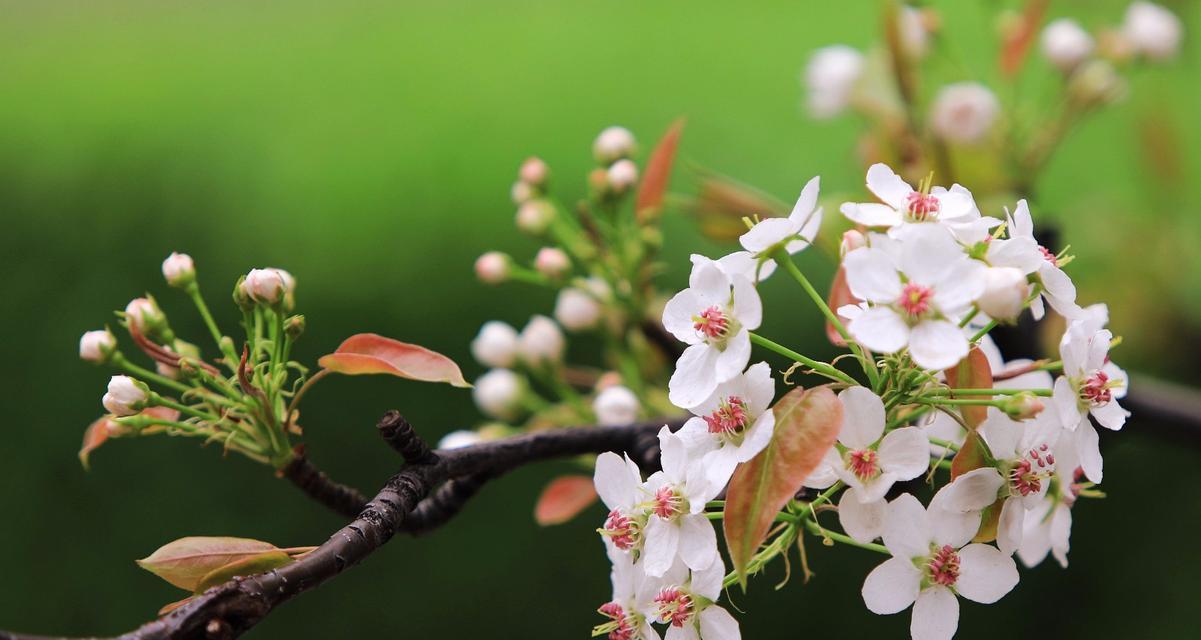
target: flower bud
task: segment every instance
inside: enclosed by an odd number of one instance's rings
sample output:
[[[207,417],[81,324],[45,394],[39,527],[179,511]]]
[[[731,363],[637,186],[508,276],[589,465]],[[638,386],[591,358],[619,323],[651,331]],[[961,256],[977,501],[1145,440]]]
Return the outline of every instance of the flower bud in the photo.
[[[527,202],[535,195],[535,191],[526,182],[516,181],[511,188],[510,197],[514,204],[521,205]]]
[[[1102,60],[1090,60],[1081,65],[1069,78],[1067,89],[1069,99],[1075,104],[1076,108],[1083,110],[1111,103],[1124,96],[1126,88],[1125,83],[1110,63]]]
[[[305,315],[294,315],[287,318],[284,326],[285,334],[294,341],[300,337],[304,332],[306,325]]]
[[[437,449],[445,450],[461,448],[474,445],[483,441],[483,437],[478,432],[471,430],[457,430],[444,435],[438,442]]]
[[[110,359],[116,348],[116,339],[110,331],[106,329],[85,332],[80,338],[79,351],[81,359],[97,364],[104,364]]]
[[[1041,413],[1045,408],[1045,404],[1040,398],[1029,393],[1022,393],[1010,397],[1004,404],[1003,410],[1010,419],[1020,421],[1028,420],[1032,419]]]
[[[156,362],[156,371],[160,375],[173,380],[179,380],[181,376],[181,369],[162,362]],[[189,370],[194,368],[189,366]]]
[[[807,99],[809,111],[813,117],[821,119],[831,118],[843,112],[850,103],[853,92],[863,73],[864,59],[860,52],[846,45],[833,45],[816,50],[811,57],[805,69],[804,80],[808,94]]]
[[[471,351],[476,360],[482,364],[495,368],[510,368],[516,363],[518,344],[518,336],[516,330],[505,322],[499,321],[489,321],[484,324],[471,344]]]
[[[594,157],[599,164],[609,165],[618,160],[632,155],[636,147],[636,143],[633,135],[628,129],[618,126],[612,126],[603,130],[594,141],[593,148]]]
[[[564,288],[558,295],[554,309],[554,317],[566,330],[575,332],[587,330],[595,327],[601,316],[602,310],[601,304],[590,294],[576,288]]]
[[[920,59],[928,53],[931,33],[939,25],[940,17],[932,10],[918,9],[904,4],[898,14],[900,43],[902,48],[909,57]]]
[[[522,360],[531,365],[537,365],[561,362],[566,345],[564,336],[556,323],[549,318],[539,315],[534,315],[520,333],[518,341],[518,353]]]
[[[519,170],[519,177],[521,181],[533,187],[540,187],[545,184],[549,176],[549,169],[545,162],[539,158],[535,157],[530,157],[524,161]]]
[[[1121,30],[1137,52],[1153,60],[1164,60],[1174,57],[1179,51],[1183,28],[1179,17],[1169,10],[1152,2],[1136,1],[1128,7]]]
[[[638,399],[631,390],[622,385],[610,386],[598,393],[593,402],[593,410],[596,415],[598,424],[602,426],[620,426],[632,424],[637,420],[640,407]]]
[[[610,166],[606,176],[608,185],[611,190],[617,193],[624,193],[634,186],[638,179],[638,169],[634,162],[628,159],[623,159],[617,161]]]
[[[504,253],[492,251],[481,255],[476,261],[474,266],[476,274],[479,280],[488,284],[498,284],[504,282],[508,279],[511,268],[511,259]]]
[[[1000,111],[1000,107],[996,97],[986,86],[975,82],[963,82],[945,86],[939,91],[931,110],[931,129],[937,135],[951,142],[969,144],[980,142],[989,133]]]
[[[543,200],[528,200],[519,207],[515,219],[516,226],[523,232],[535,236],[544,234],[556,216],[556,212],[554,206]]]
[[[537,252],[534,262],[535,269],[540,273],[548,278],[555,280],[562,278],[571,268],[571,261],[565,252],[560,249],[552,247],[543,247]]]
[[[1094,41],[1091,35],[1076,22],[1068,18],[1060,18],[1050,23],[1044,28],[1041,38],[1041,47],[1043,54],[1051,63],[1062,71],[1067,72],[1072,70],[1090,56],[1094,48]]]
[[[866,236],[858,230],[852,229],[845,232],[842,236],[840,247],[840,255],[844,257],[850,252],[862,247],[866,246]]]
[[[987,270],[985,290],[976,303],[980,310],[996,320],[1014,320],[1019,315],[1030,292],[1030,286],[1025,275],[1019,269],[1008,267],[995,267]]]
[[[166,317],[151,296],[131,300],[127,305],[124,311],[125,317],[130,327],[145,335],[153,333],[166,325]]]
[[[241,285],[242,292],[249,299],[261,304],[273,305],[282,302],[294,284],[294,280],[288,272],[273,268],[263,268],[261,269],[252,269],[245,277]]]
[[[472,390],[473,399],[477,405],[484,413],[502,420],[513,418],[520,406],[521,397],[525,390],[525,384],[521,377],[507,369],[492,369],[477,379]]]
[[[622,385],[624,380],[621,374],[615,371],[607,371],[599,376],[595,386],[596,391],[600,392],[610,387]]]
[[[196,274],[193,259],[187,254],[173,252],[162,262],[162,272],[168,284],[174,287],[182,288],[194,282]]]
[[[112,414],[119,417],[135,415],[145,407],[149,399],[149,388],[143,383],[126,375],[116,375],[111,377],[106,393],[102,399],[103,406]]]

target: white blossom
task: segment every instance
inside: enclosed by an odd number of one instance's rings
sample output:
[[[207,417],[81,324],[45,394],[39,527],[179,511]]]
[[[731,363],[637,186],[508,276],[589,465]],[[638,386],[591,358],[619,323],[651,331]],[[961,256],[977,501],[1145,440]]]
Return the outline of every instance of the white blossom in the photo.
[[[691,459],[684,441],[664,426],[659,433],[662,469],[649,477],[644,486],[647,495],[650,512],[646,526],[642,562],[650,576],[661,576],[671,567],[677,556],[692,570],[709,569],[719,558],[716,536],[713,525],[703,513],[706,503],[716,495],[716,491],[711,491],[702,468]]]
[[[928,192],[915,190],[886,165],[878,163],[869,167],[866,177],[866,187],[879,199],[881,203],[842,203],[840,211],[853,222],[869,227],[881,227],[897,231],[908,226],[929,222],[936,222],[947,226],[957,235],[978,236],[981,229],[987,229],[999,224],[1000,220],[981,216],[970,191],[957,184],[948,189],[937,186],[931,187]]]
[[[618,426],[631,424],[636,421],[641,407],[638,398],[629,388],[619,385],[614,385],[605,388],[596,395],[592,407],[596,415],[598,424],[604,426]]]
[[[1040,286],[1040,297],[1032,300],[1030,306],[1033,317],[1038,321],[1045,313],[1043,303],[1044,298],[1058,313],[1071,320],[1080,314],[1080,307],[1075,303],[1076,289],[1071,280],[1059,266],[1059,259],[1047,249],[1039,244],[1034,235],[1034,228],[1027,201],[1019,200],[1013,213],[1008,216],[1008,238],[991,242],[985,258],[994,267],[1014,267],[1027,274],[1036,273]]]
[[[1129,414],[1117,401],[1126,394],[1129,379],[1124,371],[1108,359],[1108,349],[1113,335],[1107,330],[1092,330],[1091,323],[1078,321],[1070,324],[1060,344],[1060,352],[1064,373],[1055,380],[1052,401],[1063,427],[1067,432],[1062,435],[1062,447],[1072,447],[1086,476],[1093,482],[1101,482],[1103,477],[1102,460],[1099,450],[1098,435],[1088,418],[1090,414],[1103,427],[1113,430],[1120,430]]]
[[[509,369],[492,369],[477,379],[472,389],[472,397],[476,404],[484,413],[502,420],[511,418],[519,407],[522,395],[525,391],[525,384],[521,377]]]
[[[1011,267],[994,267],[986,269],[984,291],[976,301],[977,307],[990,317],[999,320],[1014,321],[1024,308],[1026,299],[1030,296],[1030,287],[1026,275],[1021,270]]]
[[[822,219],[822,209],[817,204],[821,177],[814,177],[804,187],[788,218],[767,218],[758,222],[739,239],[742,246],[749,252],[760,258],[769,257],[768,253],[779,247],[792,254],[805,249],[813,242],[820,227]]]
[[[970,144],[981,142],[991,130],[1000,112],[1000,105],[994,93],[984,85],[976,82],[963,82],[945,86],[938,93],[931,108],[931,116],[930,127],[933,132],[944,139],[955,143]]]
[[[1123,34],[1137,52],[1153,60],[1162,60],[1174,57],[1178,52],[1183,33],[1183,26],[1179,17],[1169,10],[1155,3],[1143,1],[1135,1],[1128,7],[1121,30]]]
[[[650,513],[645,500],[646,494],[639,468],[628,457],[607,452],[599,455],[596,462],[594,474],[594,485],[601,500],[609,511],[603,527],[599,530],[603,538],[618,551],[625,552],[641,548],[644,541],[644,533]]]
[[[724,608],[716,604],[723,590],[722,584],[725,573],[724,565],[719,558],[708,569],[688,571],[680,562],[664,575],[658,592],[654,597],[656,621],[669,625],[664,640],[741,640],[741,635],[738,623]]]
[[[1072,70],[1091,55],[1095,47],[1094,38],[1075,21],[1069,18],[1059,18],[1047,24],[1041,35],[1041,49],[1044,56],[1055,66],[1065,72]]]
[[[505,322],[493,320],[485,323],[471,343],[470,347],[473,357],[482,364],[494,368],[511,368],[517,361],[518,335],[515,329]]]
[[[521,332],[518,339],[518,352],[521,359],[528,364],[538,366],[550,363],[557,363],[561,361],[566,347],[565,339],[557,324],[549,318],[539,315],[534,315],[528,322]]]
[[[659,593],[663,584],[663,578],[650,578],[632,556],[620,549],[611,540],[605,539],[606,552],[611,562],[612,599],[597,610],[610,621],[594,628],[593,635],[603,635],[624,640],[660,640],[660,636],[651,625],[658,613],[658,606],[654,599]]]

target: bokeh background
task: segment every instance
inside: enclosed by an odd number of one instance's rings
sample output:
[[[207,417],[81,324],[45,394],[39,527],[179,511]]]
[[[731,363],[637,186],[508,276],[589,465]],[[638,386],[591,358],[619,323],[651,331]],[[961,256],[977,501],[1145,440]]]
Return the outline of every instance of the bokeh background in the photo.
[[[163,285],[158,262],[173,249],[193,254],[219,321],[232,329],[235,317],[225,293],[250,266],[281,266],[296,274],[308,329],[295,354],[310,363],[352,332],[376,331],[447,352],[476,376],[466,345],[481,323],[495,317],[519,324],[551,306],[550,294],[516,285],[487,289],[473,280],[471,260],[489,248],[529,257],[538,246],[513,230],[508,190],[521,159],[535,153],[550,162],[562,197],[582,196],[592,137],[605,125],[624,123],[648,145],[673,118],[689,116],[681,157],[735,175],[790,200],[805,179],[820,172],[825,190],[855,192],[863,177],[853,155],[854,119],[815,123],[803,114],[798,76],[811,49],[840,41],[863,47],[878,38],[877,3],[508,0],[489,2],[5,0],[0,5],[0,375],[4,412],[0,433],[0,627],[54,634],[112,634],[132,628],[182,594],[132,562],[184,534],[239,535],[290,545],[318,544],[342,522],[257,465],[185,442],[160,438],[111,442],[95,454],[90,473],[75,458],[83,428],[98,415],[106,376],[76,359],[78,335],[104,323],[131,298],[152,290],[183,335],[205,336],[185,300]],[[1108,300],[1125,366],[1197,384],[1201,306],[1201,155],[1199,39],[1190,37],[1178,62],[1135,74],[1129,100],[1088,122],[1053,160],[1038,203],[1059,221],[1079,260],[1072,268],[1085,301]],[[398,539],[354,570],[272,614],[250,637],[585,637],[609,591],[605,559],[594,532],[600,509],[566,526],[539,529],[530,516],[538,488],[566,466],[529,467],[487,487],[459,519],[427,539]],[[1069,571],[1045,562],[996,606],[964,604],[960,637],[1186,637],[1195,634],[1201,560],[1194,537],[1201,520],[1201,450],[1158,436],[1157,425],[1136,419],[1107,445],[1107,498],[1077,507]],[[399,408],[431,438],[479,420],[467,392],[388,379],[348,378],[326,381],[304,403],[310,456],[333,475],[370,490],[398,465],[372,427],[384,409]],[[908,614],[878,618],[865,610],[857,593],[875,555],[809,543],[816,579],[775,590],[780,568],[733,597],[748,638],[907,633]],[[936,2],[962,58],[945,79],[992,78],[996,1]],[[819,317],[783,281],[769,283],[767,334],[822,351]],[[678,213],[666,218],[667,283],[686,281],[687,253],[724,251],[699,237],[692,222]],[[1052,5],[1091,26],[1120,21],[1123,2],[1065,0]],[[1191,35],[1201,31],[1194,2],[1172,2]],[[831,267],[813,254],[802,265],[825,281]],[[687,173],[676,174],[675,190],[691,191]]]

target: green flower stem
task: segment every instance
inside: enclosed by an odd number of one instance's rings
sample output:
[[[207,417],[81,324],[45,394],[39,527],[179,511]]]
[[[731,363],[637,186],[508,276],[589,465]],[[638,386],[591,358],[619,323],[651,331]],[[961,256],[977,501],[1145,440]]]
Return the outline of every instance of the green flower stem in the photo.
[[[231,347],[223,341],[223,336],[203,298],[198,284],[194,281],[185,288],[186,294],[190,297],[196,307],[209,331],[218,349],[226,359],[228,367],[236,368],[238,360]]]
[[[924,393],[925,396],[948,396],[969,395],[973,396],[984,395],[1013,395],[1028,394],[1037,396],[1048,397],[1052,396],[1053,390],[1044,388],[1030,389],[984,388],[952,388],[944,387],[929,390]]]
[[[972,310],[960,321],[959,326],[961,328],[966,327],[971,320],[974,319],[979,312],[979,308],[973,304]]]
[[[880,553],[887,555],[891,555],[888,549],[882,545],[871,543],[861,543],[848,536],[826,530],[821,527],[813,520],[806,520],[804,524],[806,528],[813,534],[826,540],[830,540],[851,546]]]
[[[221,422],[222,418],[213,414],[201,411],[185,404],[179,403],[164,397],[154,394],[149,402],[154,405],[167,407],[178,411],[183,414],[189,415],[204,420],[213,424]]]
[[[931,437],[927,437],[928,441],[933,444],[951,451],[960,451],[960,446],[952,442],[937,438]]]
[[[118,351],[113,353],[110,362],[116,366],[131,374],[137,378],[146,381],[152,381],[157,384],[185,393],[194,389],[185,384],[139,366],[126,359],[124,355]]]
[[[1007,400],[966,399],[936,397],[938,398],[929,398],[923,397],[915,399],[914,401],[922,404],[941,405],[987,406],[994,406],[1002,409]]]
[[[899,416],[889,421],[887,425],[888,430],[910,423],[935,409],[933,405],[924,405],[902,416]]]
[[[768,349],[802,364],[827,377],[853,385],[859,385],[852,377],[828,364],[811,359],[774,342],[755,333],[750,333],[750,338],[753,343]]]
[[[843,481],[837,481],[813,500],[804,504],[792,514],[794,522],[798,522],[812,515],[815,508],[820,505],[829,501],[835,493],[844,487]],[[797,504],[795,501],[791,504]]]
[[[761,551],[752,558],[747,567],[746,574],[751,575],[760,571],[764,566],[778,555],[788,549],[796,538],[798,530],[795,524],[790,524],[778,536]],[[737,572],[732,572],[724,577],[723,588],[728,588],[739,582],[739,578]]]
[[[975,344],[990,331],[998,325],[998,320],[993,319],[976,333],[972,337],[969,342]]]

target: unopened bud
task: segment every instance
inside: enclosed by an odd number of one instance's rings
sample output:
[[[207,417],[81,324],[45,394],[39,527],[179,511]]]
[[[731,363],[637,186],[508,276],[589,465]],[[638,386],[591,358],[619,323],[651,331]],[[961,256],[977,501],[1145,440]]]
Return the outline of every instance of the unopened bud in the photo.
[[[610,166],[607,172],[607,182],[610,189],[619,194],[627,191],[634,186],[638,179],[638,168],[632,160],[626,159],[621,159]]]
[[[285,324],[285,334],[294,341],[300,337],[304,333],[306,326],[305,316],[301,315],[293,315],[286,319]]]
[[[1009,418],[1019,421],[1029,420],[1040,414],[1045,408],[1044,402],[1038,397],[1028,393],[1022,393],[1010,397],[1004,404],[1003,410]]]
[[[131,300],[127,305],[124,311],[124,315],[130,327],[145,335],[153,334],[166,326],[166,316],[157,305],[153,298],[148,296]]]
[[[1067,89],[1069,98],[1078,109],[1087,109],[1111,103],[1124,96],[1126,87],[1124,82],[1110,63],[1102,60],[1090,60],[1081,65],[1069,79]]]
[[[533,187],[540,187],[545,184],[549,176],[549,169],[545,162],[539,158],[535,157],[531,157],[524,161],[519,171],[519,177],[521,181]]]
[[[554,279],[558,279],[564,276],[571,268],[571,261],[565,252],[560,249],[552,247],[543,247],[536,255],[534,263],[536,271],[549,278]]]
[[[575,332],[587,330],[595,327],[600,319],[602,311],[601,304],[590,294],[576,288],[564,288],[558,295],[554,309],[554,316],[565,329]]]
[[[599,392],[613,386],[623,385],[624,380],[621,374],[615,371],[608,371],[600,375],[595,385],[595,390]]]
[[[162,272],[168,284],[174,287],[183,288],[194,282],[196,274],[193,259],[187,254],[173,252],[162,262]]]
[[[169,365],[162,362],[156,362],[156,370],[159,375],[174,380],[179,380],[181,377],[181,368]],[[193,371],[189,370],[187,373],[192,376]]]
[[[498,284],[504,282],[508,279],[511,269],[511,260],[507,254],[493,251],[481,255],[476,261],[474,266],[476,274],[479,280],[488,284]]]
[[[856,86],[862,76],[865,65],[863,54],[851,47],[844,45],[833,45],[816,50],[812,55],[806,67],[804,75],[804,83],[807,89],[807,103],[810,114],[819,119],[831,118],[844,111],[850,103]]]
[[[845,232],[842,236],[840,246],[840,255],[844,257],[850,252],[865,246],[867,241],[865,235],[858,230],[852,229]]]
[[[85,332],[80,338],[79,349],[81,359],[97,364],[103,364],[109,361],[116,348],[116,339],[108,329]]]
[[[535,366],[548,363],[556,363],[561,361],[566,346],[564,336],[556,323],[549,318],[539,315],[534,315],[520,333],[518,343],[518,354],[527,363]]]
[[[477,361],[487,366],[497,368],[510,368],[516,363],[518,348],[518,335],[515,329],[506,323],[494,320],[485,323],[471,344],[471,352]]]
[[[437,449],[445,450],[461,448],[474,445],[483,441],[483,437],[478,432],[471,430],[457,430],[444,435],[438,442]]]
[[[930,126],[935,134],[951,142],[970,144],[982,141],[992,128],[1000,111],[1000,105],[992,91],[982,84],[974,82],[963,82],[945,86],[938,93],[931,109]]]
[[[994,267],[986,270],[986,284],[984,292],[976,302],[978,308],[992,318],[1001,321],[1011,321],[1016,319],[1023,309],[1025,301],[1030,293],[1030,286],[1025,275],[1018,269],[1010,267]]]
[[[617,385],[609,387],[598,393],[593,402],[593,410],[596,415],[598,424],[602,426],[620,426],[632,424],[636,421],[641,407],[637,397],[631,390],[624,386]]]
[[[493,369],[477,379],[472,390],[473,399],[479,408],[487,414],[502,420],[512,418],[520,407],[521,397],[525,390],[525,384],[523,379],[512,371],[507,369]]]
[[[632,155],[636,147],[636,143],[633,135],[629,130],[619,126],[612,126],[603,130],[594,141],[593,148],[594,157],[599,164],[609,165],[618,160]]]
[[[535,194],[534,189],[528,184],[521,181],[516,181],[511,188],[510,197],[514,204],[519,205],[523,204],[531,199]]]
[[[149,388],[143,383],[126,375],[116,375],[111,377],[106,393],[102,399],[102,403],[106,410],[118,417],[135,415],[146,406],[149,399]]]
[[[241,285],[241,289],[247,298],[261,304],[273,305],[281,303],[294,286],[294,280],[290,274],[284,270],[273,268],[264,268],[260,269],[252,269],[245,277]]]
[[[519,207],[515,218],[515,222],[518,229],[530,235],[537,236],[544,234],[554,219],[556,212],[554,206],[544,200],[537,199],[527,201]]]
[[[1049,62],[1064,72],[1071,71],[1091,55],[1094,48],[1094,41],[1091,35],[1076,22],[1068,18],[1060,18],[1050,23],[1044,28],[1041,38],[1041,47],[1043,54]]]
[[[1178,16],[1169,10],[1155,3],[1137,0],[1128,7],[1122,27],[1122,32],[1130,42],[1136,52],[1152,60],[1164,60],[1174,57],[1179,51],[1183,28],[1182,24]]]

